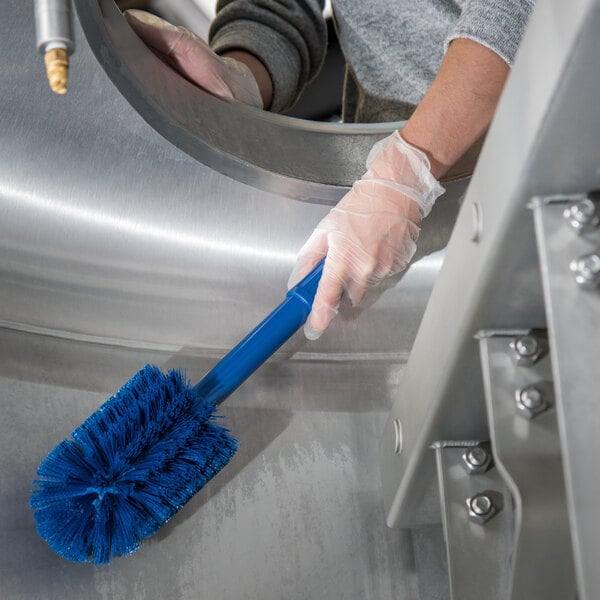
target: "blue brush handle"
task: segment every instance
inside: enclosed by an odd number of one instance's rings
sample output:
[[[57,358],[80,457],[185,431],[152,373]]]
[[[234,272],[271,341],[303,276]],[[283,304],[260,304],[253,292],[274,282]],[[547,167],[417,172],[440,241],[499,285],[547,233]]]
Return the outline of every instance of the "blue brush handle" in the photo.
[[[237,388],[285,342],[304,324],[310,312],[321,276],[325,259],[322,259],[307,276],[287,292],[285,300],[275,309],[222,359],[213,369],[206,374],[194,388],[200,401],[210,401],[218,405]]]

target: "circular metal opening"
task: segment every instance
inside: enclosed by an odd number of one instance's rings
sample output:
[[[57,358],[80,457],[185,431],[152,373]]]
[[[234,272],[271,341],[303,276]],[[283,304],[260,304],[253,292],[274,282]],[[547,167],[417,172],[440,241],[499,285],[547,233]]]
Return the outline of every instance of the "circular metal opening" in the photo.
[[[196,159],[219,172],[259,188],[310,201],[336,201],[340,195],[339,186],[348,186],[364,172],[365,158],[374,142],[401,126],[403,122],[370,124],[349,124],[307,121],[255,109],[236,102],[219,99],[193,85],[161,62],[134,33],[112,0],[99,0],[96,4],[75,0],[79,19],[89,43],[98,60],[116,87],[144,119],[169,141]]]

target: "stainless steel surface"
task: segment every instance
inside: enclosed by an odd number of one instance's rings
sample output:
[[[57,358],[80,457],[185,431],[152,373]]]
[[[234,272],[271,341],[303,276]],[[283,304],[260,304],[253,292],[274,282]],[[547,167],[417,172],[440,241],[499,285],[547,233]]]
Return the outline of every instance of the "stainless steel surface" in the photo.
[[[497,334],[491,337],[482,336],[480,341],[487,410],[495,465],[509,487],[514,502],[515,520],[515,544],[511,553],[512,571],[509,586],[511,600],[553,599],[562,600],[572,598],[576,589],[572,550],[556,410],[550,409],[530,420],[521,418],[514,406],[514,391],[542,381],[551,386],[551,370],[550,357],[546,356],[533,367],[516,367],[510,356],[509,347],[512,336]]]
[[[474,335],[481,329],[520,329],[545,328],[546,322],[532,217],[526,206],[534,195],[600,188],[600,176],[597,165],[600,124],[597,111],[598,81],[596,66],[600,57],[600,0],[548,0],[537,3],[497,110],[447,248],[446,257],[419,330],[402,382],[401,390],[390,415],[382,441],[382,467],[388,524],[410,526],[421,502],[423,491],[435,476],[429,446],[438,439],[488,439],[479,359]],[[394,454],[393,420],[399,418],[404,426],[404,448],[401,455]],[[473,242],[473,204],[478,203],[481,223],[478,241]]]
[[[100,64],[104,68],[114,84],[143,118],[168,140],[204,164],[223,173],[268,191],[295,195],[307,200],[335,201],[340,195],[326,185],[348,185],[362,174],[366,156],[371,145],[392,129],[391,124],[342,126],[334,123],[315,123],[283,117],[236,103],[220,100],[194,86],[165,66],[135,35],[111,0],[88,2],[76,0],[75,4],[88,41]],[[322,184],[311,186],[307,182]]]
[[[555,202],[541,202],[537,204],[534,213],[541,261],[544,266],[542,273],[548,316],[548,323],[552,353],[556,405],[561,436],[570,521],[576,559],[576,568],[580,600],[594,600],[600,597],[600,571],[597,566],[600,555],[600,523],[597,500],[600,496],[600,473],[598,469],[598,458],[600,454],[600,408],[598,402],[599,377],[597,362],[600,345],[597,328],[600,311],[600,290],[584,290],[575,283],[569,271],[569,262],[574,255],[588,254],[600,245],[600,230],[591,231],[583,235],[577,235],[562,218],[562,213],[568,205],[568,199]]]
[[[65,48],[70,53],[74,51],[72,1],[70,0],[34,0],[34,9],[37,47],[40,52],[44,53],[51,43],[53,48],[59,45]]]
[[[78,28],[79,49],[73,58],[70,92],[66,98],[54,98],[46,91],[38,56],[30,50],[33,24],[28,6],[16,1],[5,6],[7,23],[3,72],[6,93],[0,97],[0,124],[3,142],[0,153],[0,331],[36,332],[43,336],[172,354],[188,352],[217,359],[280,302],[298,249],[330,207],[316,199],[330,202],[344,194],[343,188],[285,177],[222,153],[182,126],[185,118],[192,120],[198,133],[254,145],[257,155],[267,147],[278,164],[287,164],[301,175],[303,160],[318,159],[333,174],[338,160],[349,164],[358,144],[364,150],[373,138],[344,128],[290,120],[219,101],[169,74],[131,32],[112,4],[106,2],[107,26],[97,5],[86,6],[85,19],[97,19],[87,34],[95,45],[93,53],[82,30]],[[320,360],[324,354],[341,360],[405,361],[443,256],[437,251],[447,238],[464,184],[460,183],[439,205],[439,212],[424,224],[420,254],[432,253],[356,309],[344,306],[330,333],[311,345],[300,335],[286,347],[283,353]],[[192,138],[196,155],[211,154],[226,171],[231,163],[237,175],[249,175],[246,184],[226,177],[190,157],[158,134],[127,102],[95,58],[100,57],[108,72],[146,107],[145,117],[158,127],[176,121],[179,139]],[[113,46],[97,30],[119,43],[127,60],[151,73],[156,94],[139,87]],[[183,105],[167,114],[164,108],[150,116],[163,97]],[[82,365],[63,368],[64,385],[71,385]],[[251,185],[258,182],[262,188],[279,186],[280,193],[266,192]],[[37,359],[30,367],[47,370]],[[319,135],[321,147],[313,145],[312,136]]]
[[[30,5],[14,0],[4,6],[5,29],[0,57],[5,92],[0,97],[0,457],[0,597],[7,600],[104,598],[197,599],[199,594],[224,600],[348,598],[417,600],[439,580],[444,566],[433,553],[419,550],[439,539],[439,529],[400,533],[385,529],[377,462],[379,436],[442,258],[465,183],[456,183],[424,224],[420,247],[422,259],[387,289],[373,294],[361,309],[344,308],[328,334],[310,345],[300,333],[229,400],[224,411],[243,448],[233,462],[139,553],[103,569],[70,564],[55,556],[35,534],[28,498],[35,469],[45,454],[147,361],[165,368],[185,368],[190,379],[197,379],[281,300],[298,248],[344,189],[331,183],[348,182],[359,170],[371,141],[391,129],[391,124],[369,127],[314,124],[266,114],[212,98],[169,72],[135,37],[111,2],[82,3],[74,28],[79,47],[73,58],[69,95],[55,98],[47,89],[38,55],[32,49],[34,34]],[[439,522],[437,491],[434,487],[422,511]],[[427,569],[427,581],[414,567]]]
[[[510,579],[514,524],[509,491],[497,470],[493,468],[484,473],[473,475],[464,468],[463,455],[476,447],[456,445],[448,446],[447,442],[436,445],[436,453],[448,563],[450,586],[453,600],[508,600],[508,583]],[[484,517],[474,522],[469,515],[469,507],[464,503],[467,498],[486,498],[485,504],[494,505],[497,509],[493,517],[488,513],[487,523]]]
[[[233,461],[133,557],[117,559],[108,566],[71,564],[53,553],[36,534],[28,501],[35,470],[44,454],[103,402],[106,394],[0,378],[0,599],[5,600],[195,600],[207,598],[222,600],[341,600],[358,598],[372,600],[431,600],[418,592],[423,579],[441,577],[426,564],[424,573],[417,574],[411,533],[388,530],[381,501],[376,443],[389,407],[374,392],[390,374],[385,365],[357,373],[354,365],[281,364],[266,366],[221,407],[241,446]],[[195,376],[195,360],[186,364]]]

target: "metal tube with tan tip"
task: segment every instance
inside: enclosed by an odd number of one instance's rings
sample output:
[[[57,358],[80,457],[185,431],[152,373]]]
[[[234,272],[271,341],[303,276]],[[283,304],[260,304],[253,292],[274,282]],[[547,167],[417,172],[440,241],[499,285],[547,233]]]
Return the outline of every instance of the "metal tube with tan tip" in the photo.
[[[44,56],[46,71],[50,87],[57,94],[65,94],[67,90],[69,63],[69,56],[74,52],[73,29],[73,17],[71,0],[34,0],[37,48]]]

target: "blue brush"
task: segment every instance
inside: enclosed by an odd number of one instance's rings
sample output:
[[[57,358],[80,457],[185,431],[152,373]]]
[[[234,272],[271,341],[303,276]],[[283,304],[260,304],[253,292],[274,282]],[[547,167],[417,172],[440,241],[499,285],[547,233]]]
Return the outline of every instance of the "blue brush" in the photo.
[[[237,450],[237,442],[219,422],[221,418],[215,414],[216,407],[239,386],[291,336],[304,324],[310,312],[323,267],[323,260],[306,277],[287,293],[285,300],[193,387],[181,372],[173,370],[165,374],[157,366],[145,366],[53,450],[40,464],[31,497],[38,532],[56,553],[73,562],[108,563],[112,557],[134,553],[143,540],[151,536],[175,514],[208,481],[226,465]]]

